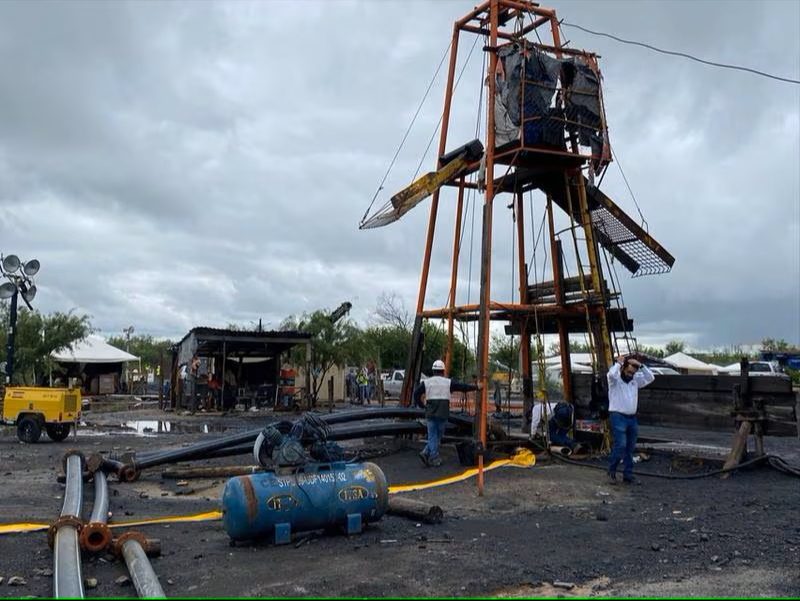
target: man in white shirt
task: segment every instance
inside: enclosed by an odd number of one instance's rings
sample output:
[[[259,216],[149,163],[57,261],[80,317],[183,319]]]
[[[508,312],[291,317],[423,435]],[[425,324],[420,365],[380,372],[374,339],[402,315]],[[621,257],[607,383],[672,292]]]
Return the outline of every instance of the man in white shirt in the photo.
[[[609,419],[613,437],[613,446],[609,461],[608,476],[609,483],[617,484],[616,473],[619,462],[623,461],[623,482],[627,484],[636,483],[633,474],[633,455],[638,434],[638,423],[636,415],[638,407],[638,389],[649,385],[655,378],[649,368],[630,356],[619,356],[616,363],[608,370]]]

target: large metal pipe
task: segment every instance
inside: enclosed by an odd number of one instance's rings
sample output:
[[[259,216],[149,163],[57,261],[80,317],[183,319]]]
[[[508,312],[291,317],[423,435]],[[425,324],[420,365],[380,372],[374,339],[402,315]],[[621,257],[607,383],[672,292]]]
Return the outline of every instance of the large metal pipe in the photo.
[[[133,457],[116,473],[121,481],[131,481],[136,479],[142,469],[175,462],[204,458],[209,452],[246,443],[253,443],[261,431],[260,429],[246,432],[216,440],[200,443],[183,448],[157,452],[138,457]]]
[[[61,513],[59,518],[51,528],[54,533],[54,598],[83,598],[84,594],[78,535],[78,529],[81,517],[83,490],[83,455],[78,451],[70,451],[65,456],[66,489]]]
[[[111,543],[112,538],[110,530],[107,524],[109,500],[107,480],[106,475],[101,469],[94,473],[95,496],[93,510],[89,520],[80,533],[80,543],[88,552],[97,553],[107,549]]]
[[[155,573],[144,549],[144,536],[139,533],[129,532],[119,538],[116,544],[118,553],[124,558],[133,583],[140,598],[167,598]]]
[[[170,463],[215,457],[235,455],[240,454],[237,449],[254,443],[263,430],[251,430],[210,441],[202,442],[178,449],[161,450],[128,458],[121,464],[113,460],[103,460],[101,466],[114,469],[121,481],[131,481],[137,478],[141,470]],[[329,425],[364,420],[396,418],[418,419],[424,417],[424,409],[393,407],[369,409],[332,414],[315,414]],[[450,415],[449,421],[461,427],[472,427],[473,418],[469,416]],[[352,434],[332,439],[332,440],[358,437]],[[360,435],[369,434],[366,430],[360,429],[356,432]]]

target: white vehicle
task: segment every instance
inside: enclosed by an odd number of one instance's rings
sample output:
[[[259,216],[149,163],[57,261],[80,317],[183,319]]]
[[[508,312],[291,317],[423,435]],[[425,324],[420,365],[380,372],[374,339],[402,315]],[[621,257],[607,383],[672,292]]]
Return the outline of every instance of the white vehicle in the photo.
[[[398,369],[386,374],[381,375],[385,398],[400,398],[402,391],[405,378],[405,369]],[[420,380],[424,380],[428,377],[425,373],[420,373]]]
[[[772,362],[764,361],[753,361],[749,363],[748,372],[750,376],[763,376],[789,378],[789,375],[781,371],[779,367]],[[741,371],[738,364],[732,364],[725,369],[726,373],[733,375],[740,375]]]
[[[763,376],[786,377],[790,377],[784,373],[773,363],[766,361],[754,361],[749,363],[748,372],[750,376]]]
[[[401,394],[405,377],[405,370],[394,370],[390,373],[382,376],[382,381],[385,398],[399,398]]]
[[[650,371],[655,375],[682,375],[674,369],[666,367],[649,367]]]

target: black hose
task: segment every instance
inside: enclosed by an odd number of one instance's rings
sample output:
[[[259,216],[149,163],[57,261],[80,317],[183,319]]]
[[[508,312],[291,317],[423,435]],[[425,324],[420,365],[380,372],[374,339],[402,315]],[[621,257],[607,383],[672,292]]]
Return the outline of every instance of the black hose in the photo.
[[[783,459],[778,456],[772,455],[763,455],[729,468],[722,468],[701,474],[682,475],[670,474],[660,474],[649,472],[633,471],[633,475],[674,480],[686,480],[703,478],[735,471],[742,468],[761,463],[766,463],[779,471],[795,476],[800,477],[800,471],[786,463]],[[590,468],[608,471],[608,466],[588,464],[584,461],[572,459],[558,454],[552,454],[552,456],[564,462]]]

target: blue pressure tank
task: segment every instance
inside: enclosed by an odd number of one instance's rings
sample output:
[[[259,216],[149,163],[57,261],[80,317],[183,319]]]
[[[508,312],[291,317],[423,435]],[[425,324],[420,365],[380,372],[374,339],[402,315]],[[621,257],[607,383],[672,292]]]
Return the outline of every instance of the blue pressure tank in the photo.
[[[260,539],[270,537],[275,544],[290,543],[292,533],[340,526],[345,528],[348,535],[361,532],[363,524],[379,520],[388,508],[388,485],[384,474],[378,466],[372,463],[336,463],[310,463],[289,473],[279,473],[273,470],[251,475],[232,478],[226,483],[222,495],[222,520],[231,541]]]

